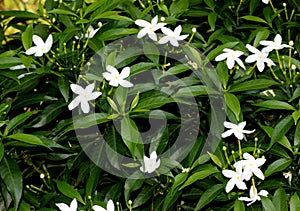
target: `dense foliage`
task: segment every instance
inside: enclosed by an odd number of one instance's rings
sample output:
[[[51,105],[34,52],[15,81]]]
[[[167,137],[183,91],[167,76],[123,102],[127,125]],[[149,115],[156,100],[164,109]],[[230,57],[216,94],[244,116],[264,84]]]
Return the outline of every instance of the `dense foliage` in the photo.
[[[79,210],[99,210],[103,208],[121,210],[299,210],[300,198],[300,153],[300,88],[299,84],[300,20],[300,4],[295,0],[280,1],[254,0],[156,0],[65,0],[47,0],[38,3],[37,12],[21,11],[0,11],[0,205],[0,210],[67,210],[67,205]]]

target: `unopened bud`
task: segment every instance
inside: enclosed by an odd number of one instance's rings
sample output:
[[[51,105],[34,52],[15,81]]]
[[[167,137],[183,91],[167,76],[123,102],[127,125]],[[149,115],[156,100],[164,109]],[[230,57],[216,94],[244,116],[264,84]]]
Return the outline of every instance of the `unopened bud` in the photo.
[[[296,69],[296,65],[294,64],[291,65],[292,70],[295,70]]]
[[[290,46],[293,46],[294,44],[293,40],[290,40],[289,43]]]
[[[165,21],[165,17],[161,17],[160,19],[163,23]]]
[[[193,34],[194,33],[198,32],[197,31],[197,30],[194,26],[192,29]]]
[[[41,180],[42,179],[46,178],[45,177],[45,176],[42,172],[40,175]]]

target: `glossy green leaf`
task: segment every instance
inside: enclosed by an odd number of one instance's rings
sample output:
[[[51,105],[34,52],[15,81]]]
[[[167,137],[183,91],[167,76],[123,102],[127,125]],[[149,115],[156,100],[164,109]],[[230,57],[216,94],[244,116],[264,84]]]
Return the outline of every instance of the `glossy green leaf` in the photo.
[[[215,23],[217,19],[217,14],[215,12],[211,12],[210,14],[209,12],[208,18],[208,22],[212,31],[216,30],[215,29]]]
[[[292,116],[294,120],[295,126],[297,124],[298,120],[300,117],[300,110],[297,110],[293,112],[292,115]]]
[[[91,196],[93,197],[96,189],[97,187],[98,182],[100,178],[101,169],[97,166],[96,165],[92,165],[89,176],[86,183],[85,192],[86,197]]]
[[[277,82],[273,80],[263,79],[255,79],[251,80],[239,83],[234,84],[230,86],[228,91],[231,92],[239,92],[253,90],[265,89],[273,85],[278,85],[278,83]]]
[[[218,167],[222,168],[222,163],[219,158],[215,155],[210,153],[208,153],[211,159]]]
[[[6,135],[11,132],[17,127],[21,124],[23,123],[34,114],[37,112],[33,111],[31,112],[27,112],[20,114],[9,121],[5,130],[6,130],[5,133]]]
[[[136,95],[132,101],[130,105],[130,110],[133,110],[137,105],[139,101],[139,90]]]
[[[219,195],[219,193],[223,191],[224,187],[222,184],[218,184],[214,185],[205,191],[200,198],[196,206],[195,210],[200,210],[215,199],[215,197]]]
[[[267,197],[261,197],[262,207],[263,205],[264,210],[269,211],[275,211],[277,210],[271,200]]]
[[[26,143],[34,145],[44,146],[47,147],[42,141],[41,139],[34,135],[30,134],[18,133],[13,134],[6,137],[12,139],[13,139]]]
[[[179,190],[181,190],[186,187],[190,185],[199,180],[201,180],[215,173],[219,172],[219,170],[215,167],[211,166],[207,166],[207,168],[201,169],[201,171],[193,173],[193,174],[189,176],[189,177],[186,181],[180,188]]]
[[[4,147],[3,143],[0,143],[0,163],[4,155]]]
[[[269,145],[268,149],[270,149],[274,143],[275,143],[283,137],[284,137],[286,133],[290,130],[294,123],[293,119],[291,115],[289,115],[280,121],[275,127],[272,133],[271,140],[270,144]]]
[[[36,14],[28,11],[11,10],[9,11],[0,11],[0,15],[3,15],[5,17],[13,17],[25,19],[38,19],[39,17],[40,16]]]
[[[108,102],[112,109],[118,113],[120,113],[118,106],[116,104],[111,98],[108,97],[106,98]]]
[[[285,190],[282,188],[278,188],[275,192],[273,197],[273,201],[272,199],[274,205],[277,209],[281,211],[288,210],[287,201],[287,196]]]
[[[225,95],[224,94],[226,104],[230,110],[234,113],[237,120],[239,121],[240,119],[239,117],[241,112],[240,103],[237,97],[234,95],[230,93],[226,92]]]
[[[22,194],[23,186],[22,172],[21,171],[16,161],[8,157],[3,157],[2,161],[0,163],[0,175],[7,188],[7,189],[12,197],[14,202],[14,209],[12,209],[16,211],[18,210],[18,206],[20,202]]]
[[[279,159],[270,164],[266,170],[264,174],[265,176],[266,177],[267,177],[277,172],[280,172],[287,168],[292,162],[293,161],[285,158],[280,158],[282,159]]]
[[[240,17],[240,19],[243,19],[256,22],[261,23],[269,24],[267,22],[261,18],[260,17],[247,15],[247,16]]]
[[[160,52],[156,45],[150,42],[145,42],[143,46],[143,50],[146,57],[150,59],[150,60],[156,64],[160,63],[159,62]]]
[[[77,200],[83,204],[85,204],[81,196],[78,191],[74,189],[74,187],[63,181],[55,180],[53,180],[57,185],[58,190],[63,194],[68,197],[72,199],[76,198]]]
[[[144,186],[139,193],[138,193],[133,202],[133,206],[131,207],[136,208],[144,204],[152,197],[153,197],[153,187],[149,186]]]
[[[276,100],[268,100],[258,103],[257,103],[253,105],[255,106],[271,109],[289,110],[296,110],[293,106],[285,102]]]
[[[59,78],[58,79],[58,87],[66,103],[67,101],[68,103],[69,95],[69,90],[70,84],[68,80],[66,79],[68,78],[61,77]]]
[[[0,57],[0,69],[4,69],[9,68],[14,66],[22,64],[21,63],[21,59],[16,57]]]
[[[22,34],[21,39],[22,37],[22,42],[25,49],[25,50],[29,49],[32,45],[33,29],[33,24],[29,24],[26,28],[26,29]]]
[[[124,186],[124,189],[125,201],[128,202],[130,198],[130,194],[134,191],[140,189],[143,184],[143,180],[141,179],[126,179]]]
[[[291,196],[290,200],[289,205],[290,203],[290,211],[299,211],[300,209],[299,210],[300,199],[297,193],[296,192]]]
[[[234,211],[245,211],[245,207],[243,202],[241,200],[237,199],[236,198],[234,205]]]
[[[61,9],[54,9],[50,11],[47,12],[51,14],[51,13],[55,14],[64,15],[69,15],[77,17],[79,16],[75,14],[77,13],[74,13],[73,11]]]

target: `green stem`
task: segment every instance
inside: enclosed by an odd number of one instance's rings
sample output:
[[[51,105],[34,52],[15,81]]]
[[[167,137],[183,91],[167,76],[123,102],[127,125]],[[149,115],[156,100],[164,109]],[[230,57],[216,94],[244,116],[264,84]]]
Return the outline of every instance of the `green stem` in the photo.
[[[239,153],[240,159],[242,159],[242,153],[241,142],[238,138],[238,141]]]

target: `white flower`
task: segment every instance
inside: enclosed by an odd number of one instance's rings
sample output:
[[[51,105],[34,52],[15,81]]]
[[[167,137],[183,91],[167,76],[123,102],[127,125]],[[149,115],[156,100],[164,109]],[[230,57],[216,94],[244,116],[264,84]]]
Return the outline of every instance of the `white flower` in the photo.
[[[292,172],[288,171],[290,172],[283,173],[283,176],[287,179],[288,179],[289,184],[291,185],[292,177]]]
[[[150,173],[154,172],[160,165],[160,159],[157,160],[157,155],[155,151],[154,151],[150,154],[150,158],[149,158],[145,156],[144,157],[144,168],[142,167],[140,167],[140,170],[145,173],[147,172]]]
[[[274,91],[274,90],[271,89],[269,90],[262,91],[262,94],[266,95],[264,96],[269,96],[270,93],[274,98],[276,95]]]
[[[84,89],[79,85],[73,84],[70,85],[72,91],[78,95],[68,106],[69,110],[71,110],[78,106],[80,102],[81,105],[81,108],[84,113],[88,113],[90,109],[88,101],[93,100],[99,97],[102,93],[97,91],[95,92],[93,92],[94,88],[94,83],[93,83],[89,85]]]
[[[27,55],[31,55],[33,54],[38,57],[39,57],[48,52],[49,52],[52,46],[53,42],[53,38],[51,34],[50,34],[46,40],[46,42],[43,41],[42,38],[34,34],[32,39],[34,43],[37,46],[34,46],[30,48],[25,52]]]
[[[180,35],[182,29],[181,25],[180,25],[176,27],[174,31],[171,30],[165,27],[163,27],[161,28],[162,32],[167,36],[162,37],[159,41],[159,44],[164,44],[168,42],[170,42],[172,46],[178,47],[179,45],[178,41],[184,40],[184,39],[188,37],[188,35]]]
[[[130,74],[130,68],[128,67],[123,68],[120,74],[117,69],[110,65],[109,64],[106,68],[106,70],[109,72],[105,72],[104,71],[103,76],[108,82],[109,80],[109,85],[116,87],[119,85],[123,86],[124,87],[132,87],[133,85],[132,83],[126,80],[123,79],[127,78]]]
[[[182,173],[188,173],[190,170],[190,168],[186,168],[182,167]]]
[[[26,68],[25,65],[21,64],[22,65],[17,65],[9,68],[10,70],[14,70],[25,69]]]
[[[254,47],[248,44],[246,46],[249,51],[253,53],[253,54],[247,57],[245,61],[248,63],[252,63],[256,61],[257,63],[258,70],[261,72],[264,70],[265,66],[264,62],[265,63],[267,63],[269,65],[275,65],[275,64],[271,59],[267,58],[268,54],[268,52],[264,51],[260,51]]]
[[[236,135],[234,136],[240,140],[242,140],[244,138],[243,134],[249,134],[254,132],[256,130],[249,131],[251,130],[244,130],[244,128],[246,125],[246,121],[242,122],[237,125],[233,123],[225,121],[224,123],[224,127],[228,128],[229,130],[221,134],[222,138],[225,138],[233,134]]]
[[[263,48],[262,51],[270,52],[275,49],[275,50],[279,50],[285,48],[290,48],[292,47],[286,44],[281,44],[282,42],[282,38],[280,34],[277,34],[274,39],[274,41],[270,41],[264,40],[260,41],[260,44],[268,47]]]
[[[100,27],[96,29],[95,29],[91,26],[90,25],[84,36],[85,38],[89,38],[89,39],[93,38],[96,33],[97,33],[100,28]],[[80,37],[76,36],[74,37],[77,39],[79,39],[83,37],[82,34]]]
[[[264,180],[264,175],[260,169],[258,168],[261,166],[266,162],[266,159],[264,158],[259,158],[255,159],[253,156],[248,153],[244,153],[243,156],[244,160],[237,161],[234,165],[235,168],[243,168],[243,178],[248,181],[249,180],[251,179],[252,173],[256,176],[262,180]]]
[[[243,179],[242,168],[237,168],[236,171],[230,170],[223,170],[222,173],[225,177],[230,178],[231,178],[228,182],[225,189],[227,193],[231,191],[234,187],[235,186],[236,186],[240,189],[244,190],[247,189],[246,185],[243,181]]]
[[[67,204],[63,203],[56,203],[56,206],[62,211],[77,211],[77,200],[74,198],[71,203],[69,207]]]
[[[150,38],[154,41],[157,41],[157,34],[156,36],[155,31],[162,28],[167,23],[158,23],[158,16],[155,16],[151,21],[151,23],[141,19],[136,20],[135,23],[137,25],[141,27],[143,27],[144,28],[140,30],[137,36],[139,38],[141,38],[144,37],[147,33],[149,37]]]
[[[98,205],[93,205],[92,209],[95,211],[114,211],[115,209],[114,204],[112,200],[109,200],[107,204],[107,209],[105,209]]]
[[[263,3],[268,4],[269,2],[269,0],[262,0]]]
[[[243,52],[238,50],[234,50],[226,48],[222,50],[224,51],[222,52],[226,52],[219,55],[215,58],[216,61],[220,61],[226,59],[227,59],[226,62],[228,68],[231,69],[234,67],[235,62],[237,62],[244,70],[245,68],[245,67],[243,63],[239,57],[245,53]]]
[[[264,196],[267,197],[268,193],[266,190],[261,190],[261,191],[257,193],[257,189],[253,186],[251,186],[250,191],[250,198],[248,197],[239,197],[239,200],[244,201],[251,202],[246,205],[249,206],[255,202],[255,201],[259,201],[261,200],[260,196]]]

